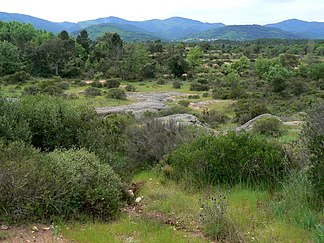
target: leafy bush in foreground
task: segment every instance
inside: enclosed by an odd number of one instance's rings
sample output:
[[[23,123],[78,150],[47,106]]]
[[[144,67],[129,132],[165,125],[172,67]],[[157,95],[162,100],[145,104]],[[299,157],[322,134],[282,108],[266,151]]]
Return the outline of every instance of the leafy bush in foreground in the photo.
[[[176,179],[190,182],[199,186],[206,185],[215,185],[218,183],[223,183],[234,184],[240,182],[248,182],[254,184],[263,182],[270,186],[275,184],[286,172],[286,159],[284,151],[277,143],[269,142],[261,137],[245,133],[236,134],[234,133],[228,133],[227,135],[215,136],[206,136],[201,138],[190,144],[184,145],[177,149],[167,158],[165,162],[172,166],[174,170],[173,173]]]
[[[65,218],[75,218],[82,215],[87,215],[107,219],[115,216],[121,204],[121,197],[122,193],[120,180],[109,165],[101,163],[95,155],[83,150],[55,151],[46,155],[40,153],[36,150],[21,143],[12,143],[7,147],[0,143],[0,155],[1,159],[0,168],[0,221],[12,221],[27,220],[50,219],[54,216]]]

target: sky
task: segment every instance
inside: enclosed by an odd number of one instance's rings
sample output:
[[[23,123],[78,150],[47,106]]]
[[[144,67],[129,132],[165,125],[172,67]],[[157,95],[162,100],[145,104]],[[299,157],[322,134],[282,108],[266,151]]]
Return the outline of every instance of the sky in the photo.
[[[0,0],[0,12],[19,13],[33,16],[56,22],[61,22],[66,21],[75,22],[111,16],[115,16],[129,20],[138,21],[153,19],[163,19],[176,16],[188,18],[213,23],[221,22],[227,25],[236,24],[263,24],[274,23],[289,19],[295,18],[308,21],[315,21],[324,22],[324,0],[162,0],[158,1],[150,0],[86,0],[53,0],[49,1],[45,0]]]

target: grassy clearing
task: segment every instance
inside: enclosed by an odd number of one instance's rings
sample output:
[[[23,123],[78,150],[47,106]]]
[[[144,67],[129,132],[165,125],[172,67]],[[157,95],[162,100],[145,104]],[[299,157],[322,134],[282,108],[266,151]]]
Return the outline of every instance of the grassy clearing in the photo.
[[[229,217],[240,237],[249,242],[309,242],[313,239],[314,231],[306,229],[302,226],[291,222],[285,218],[278,217],[273,212],[273,205],[277,200],[271,192],[267,191],[259,190],[240,185],[233,188],[227,195],[227,199],[229,203]],[[190,192],[175,183],[153,173],[147,172],[143,172],[135,177],[134,181],[146,181],[140,192],[139,196],[143,196],[144,210],[146,213],[153,212],[159,212],[179,220],[186,226],[188,230],[194,230],[200,227],[199,215],[200,211],[198,200],[200,198],[205,198],[209,195],[214,196],[221,192],[225,191],[219,188],[211,188],[197,192]]]
[[[95,243],[118,242],[153,242],[151,243],[160,242],[168,242],[172,243],[185,242],[209,242],[185,232],[178,231],[171,226],[162,223],[155,220],[124,215],[117,221],[109,224],[99,223],[94,223],[82,225],[78,224],[63,228],[62,232],[65,238],[78,242],[91,242]]]

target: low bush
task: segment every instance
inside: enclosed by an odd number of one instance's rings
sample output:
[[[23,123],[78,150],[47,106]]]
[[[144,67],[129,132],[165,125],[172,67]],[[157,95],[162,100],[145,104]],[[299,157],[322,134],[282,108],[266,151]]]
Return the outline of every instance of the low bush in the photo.
[[[174,84],[172,84],[174,89],[180,89],[182,85],[183,84],[179,81],[177,80],[172,83]]]
[[[7,83],[12,84],[16,84],[25,82],[31,79],[31,75],[28,73],[24,71],[19,71],[15,73],[6,77],[6,79]]]
[[[120,86],[120,82],[119,79],[108,79],[105,84],[105,87],[109,89],[114,88],[118,88]]]
[[[90,87],[84,90],[84,94],[85,96],[90,97],[101,96],[101,94],[102,94],[100,89],[98,88],[92,87]]]
[[[256,121],[253,126],[252,131],[256,133],[268,135],[273,136],[278,136],[282,134],[282,123],[278,118],[274,117],[262,117]]]
[[[140,125],[135,125],[131,126],[126,130],[127,140],[127,147],[126,149],[129,159],[133,161],[133,166],[138,168],[156,164],[159,161],[165,156],[174,150],[178,146],[186,142],[191,141],[196,137],[199,136],[199,132],[194,130],[187,127],[177,125],[175,122],[165,122],[155,119]]]
[[[208,84],[201,83],[195,82],[190,85],[190,90],[193,91],[207,91],[211,88],[208,85]]]
[[[218,125],[224,123],[225,123],[230,119],[226,115],[214,109],[204,109],[200,117],[202,121],[208,124],[212,127],[214,128]]]
[[[136,86],[131,84],[128,84],[125,88],[126,91],[129,92],[135,92],[136,90]]]
[[[24,220],[30,221],[41,220],[50,220],[54,217],[60,217],[64,219],[76,219],[85,215],[107,219],[115,217],[121,205],[122,188],[120,180],[109,165],[101,163],[96,156],[82,149],[80,150],[57,151],[47,154],[43,154],[36,150],[21,143],[12,143],[7,147],[0,143],[0,153],[1,157],[0,170],[0,221],[17,222]]]
[[[115,89],[110,89],[107,94],[107,96],[108,98],[122,100],[126,100],[126,94],[124,90],[120,89],[117,89],[113,88]]]
[[[243,100],[239,100],[233,104],[235,115],[236,113],[236,121],[240,123],[241,124],[243,124],[259,115],[267,113],[269,113],[268,107],[266,105],[263,101],[259,100],[245,99],[241,99]]]
[[[273,142],[269,142],[263,138],[258,136],[246,133],[235,134],[234,132],[229,132],[228,134],[219,136],[209,136],[203,137],[192,143],[184,145],[177,149],[166,158],[165,162],[174,168],[174,177],[178,180],[183,180],[194,184],[198,186],[211,185],[215,185],[218,183],[224,183],[232,185],[241,182],[245,182],[253,184],[263,183],[270,187],[276,183],[285,175],[287,162],[285,153],[279,144]]]

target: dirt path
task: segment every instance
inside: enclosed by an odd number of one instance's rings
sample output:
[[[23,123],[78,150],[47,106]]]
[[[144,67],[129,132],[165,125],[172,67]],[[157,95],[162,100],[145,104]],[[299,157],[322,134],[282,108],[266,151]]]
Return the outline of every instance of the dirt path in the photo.
[[[71,242],[66,240],[65,240],[61,234],[58,232],[56,235],[55,232],[56,231],[52,226],[41,224],[32,224],[34,225],[16,226],[12,226],[7,229],[0,230],[0,234],[3,238],[2,240],[0,237],[0,242],[7,243],[27,243],[31,242],[44,243],[62,243]]]
[[[140,117],[143,113],[148,111],[155,112],[169,108],[165,103],[168,101],[172,101],[180,97],[186,97],[190,94],[181,93],[177,92],[166,92],[162,93],[152,92],[147,93],[139,92],[128,92],[127,95],[128,98],[136,100],[136,103],[128,105],[122,106],[108,107],[96,108],[97,113],[105,117],[107,114],[121,112],[132,112],[136,117]]]

